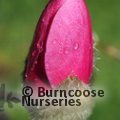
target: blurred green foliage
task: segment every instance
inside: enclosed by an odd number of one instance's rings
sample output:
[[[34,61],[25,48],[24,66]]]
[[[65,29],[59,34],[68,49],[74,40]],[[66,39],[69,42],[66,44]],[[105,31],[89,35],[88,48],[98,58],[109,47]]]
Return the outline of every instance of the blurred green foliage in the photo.
[[[22,0],[18,1],[14,0],[0,0],[0,82],[6,81],[13,90],[18,88],[20,85],[22,80],[22,76],[21,74],[24,68],[24,62],[26,57],[32,40],[35,27],[42,10],[46,4],[48,0]],[[98,86],[98,88],[105,88],[105,96],[106,96],[104,100],[98,100],[90,120],[120,120],[120,114],[119,110],[120,104],[120,77],[119,73],[120,69],[120,60],[116,59],[113,57],[108,55],[104,50],[100,49],[102,50],[98,53],[102,60],[97,61],[96,65],[101,71],[96,71],[95,86]],[[97,34],[99,36],[101,45],[106,46],[113,46],[120,50],[120,36],[119,32],[120,24],[120,0],[98,0],[90,1],[92,0],[87,0],[88,7],[89,7],[92,19],[93,27],[94,30]],[[8,114],[12,120],[27,120],[26,110],[21,107],[16,107],[11,110],[7,109]]]

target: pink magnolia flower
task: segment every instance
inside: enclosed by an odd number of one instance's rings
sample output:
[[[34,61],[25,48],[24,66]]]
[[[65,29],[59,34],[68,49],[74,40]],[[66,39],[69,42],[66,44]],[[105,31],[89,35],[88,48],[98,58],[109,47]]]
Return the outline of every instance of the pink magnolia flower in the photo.
[[[79,78],[78,79],[86,84],[88,84],[90,81],[91,76],[93,67],[93,45],[92,34],[90,18],[87,8],[85,4],[84,0],[50,0],[50,1],[39,20],[35,33],[33,42],[28,56],[27,63],[25,71],[25,81],[31,82],[34,84],[41,86],[46,86],[48,85],[57,87],[59,85],[66,79],[70,76],[75,77]]]

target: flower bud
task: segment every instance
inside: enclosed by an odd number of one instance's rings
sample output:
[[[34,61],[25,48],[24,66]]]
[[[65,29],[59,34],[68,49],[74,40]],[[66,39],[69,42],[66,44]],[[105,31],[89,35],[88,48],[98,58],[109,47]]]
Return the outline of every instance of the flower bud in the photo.
[[[86,6],[84,0],[50,0],[50,1],[44,11],[37,25],[37,27],[35,33],[34,38],[27,60],[25,72],[25,81],[28,81],[40,85],[46,86],[46,85],[50,86],[54,86],[56,87],[60,85],[65,80],[69,77],[76,77],[81,81],[87,85],[90,81],[92,73],[93,65],[93,45],[92,34],[90,17]]]

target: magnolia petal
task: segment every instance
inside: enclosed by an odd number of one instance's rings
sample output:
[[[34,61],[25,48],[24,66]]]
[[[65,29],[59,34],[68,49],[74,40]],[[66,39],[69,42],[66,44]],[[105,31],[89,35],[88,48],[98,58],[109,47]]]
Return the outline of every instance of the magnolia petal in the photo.
[[[45,62],[45,68],[47,76],[52,86],[56,86],[60,85],[60,83],[68,77],[71,76],[75,76],[79,78],[82,81],[87,84],[89,83],[92,71],[93,63],[93,46],[92,35],[90,19],[86,6],[83,0],[66,0],[66,1],[58,11],[54,18],[52,23],[50,29],[47,39],[46,45]]]

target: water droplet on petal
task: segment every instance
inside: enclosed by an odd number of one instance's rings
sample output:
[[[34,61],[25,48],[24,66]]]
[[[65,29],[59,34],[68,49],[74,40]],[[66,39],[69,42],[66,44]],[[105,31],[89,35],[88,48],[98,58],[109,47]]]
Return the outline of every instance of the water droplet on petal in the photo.
[[[77,43],[74,44],[74,48],[76,51],[79,47],[79,44]]]
[[[42,20],[43,24],[45,21],[44,17]]]
[[[37,51],[33,51],[32,54],[33,58],[35,56],[36,52]]]
[[[54,39],[53,44],[56,44],[56,40],[55,41]]]
[[[40,48],[40,46],[41,45],[37,44],[37,48]]]
[[[35,64],[37,64],[37,61],[35,61]]]
[[[67,50],[65,50],[65,54],[68,54],[70,52]]]
[[[26,74],[25,77],[26,78],[29,76]]]

